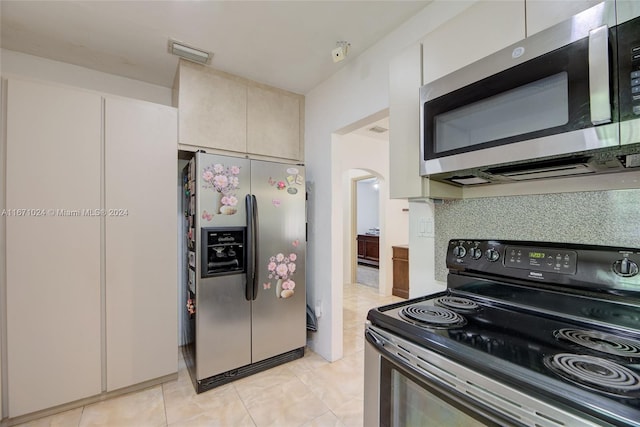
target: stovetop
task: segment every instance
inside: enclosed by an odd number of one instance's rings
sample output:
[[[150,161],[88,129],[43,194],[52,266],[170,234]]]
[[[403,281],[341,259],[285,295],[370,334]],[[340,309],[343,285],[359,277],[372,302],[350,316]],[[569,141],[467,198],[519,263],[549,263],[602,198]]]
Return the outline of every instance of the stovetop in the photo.
[[[530,390],[542,396],[582,410],[601,412],[623,412],[640,421],[640,300],[634,292],[640,292],[640,284],[636,275],[620,276],[613,270],[619,258],[637,260],[640,250],[584,247],[572,244],[568,249],[548,244],[510,242],[464,241],[455,240],[450,245],[447,259],[450,272],[446,291],[377,308],[369,312],[368,319],[372,324],[517,388]],[[529,268],[510,267],[509,255],[514,249],[524,253],[520,262]],[[488,247],[496,247],[503,263],[488,260]],[[482,251],[479,260],[461,259],[460,254],[469,255],[474,247]],[[538,270],[540,259],[545,260],[549,256],[554,258],[549,264]],[[555,259],[559,252],[563,255],[558,268]],[[466,251],[457,250],[462,241],[466,243]],[[569,268],[563,265],[565,254]],[[425,323],[432,317],[436,323]]]

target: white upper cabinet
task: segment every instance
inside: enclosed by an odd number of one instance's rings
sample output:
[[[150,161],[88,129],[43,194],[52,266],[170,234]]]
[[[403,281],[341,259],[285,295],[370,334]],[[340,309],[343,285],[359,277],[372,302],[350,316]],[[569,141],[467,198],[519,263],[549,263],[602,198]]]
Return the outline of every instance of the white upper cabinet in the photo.
[[[389,93],[389,159],[390,163],[389,190],[391,198],[402,198],[417,197],[422,195],[422,179],[419,175],[419,92],[422,69],[420,61],[421,55],[421,47],[420,43],[415,43],[390,61],[389,76],[390,80]]]
[[[419,89],[421,82],[422,69],[421,64],[421,45],[416,42],[391,60],[389,72],[390,79],[389,96],[390,123],[389,138],[389,150],[390,172],[389,181],[391,198],[420,198],[424,197],[441,198],[460,198],[460,189],[453,186],[429,180],[420,176],[419,171],[420,142],[419,127]]]
[[[207,67],[181,60],[174,86],[174,102],[179,110],[179,148],[193,151],[201,149],[220,154],[241,155],[249,155],[300,162],[304,160],[303,134],[304,114],[304,96],[264,85]]]
[[[617,22],[621,23],[625,22],[629,20],[640,16],[640,0],[617,0],[616,4]]]
[[[479,1],[461,13],[431,32],[422,40],[423,48],[423,84],[428,83],[487,56],[520,40],[525,37],[525,5],[523,1]]]
[[[439,78],[524,38],[524,2],[480,1],[466,9],[431,32],[418,43],[413,44],[399,54],[390,61],[389,78],[390,138],[389,144],[390,170],[390,197],[395,198],[460,198],[462,193],[460,188],[422,178],[419,173],[420,139],[419,131],[420,121],[419,89],[421,85]]]
[[[528,37],[543,30],[570,18],[574,15],[604,1],[602,0],[526,0],[526,32]]]

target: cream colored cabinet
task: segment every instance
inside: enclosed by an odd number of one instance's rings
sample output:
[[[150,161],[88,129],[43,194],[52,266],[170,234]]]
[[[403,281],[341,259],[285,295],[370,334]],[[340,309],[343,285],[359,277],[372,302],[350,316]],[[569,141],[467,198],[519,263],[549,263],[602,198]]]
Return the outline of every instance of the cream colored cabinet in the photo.
[[[481,0],[430,33],[422,40],[423,48],[423,82],[428,83],[476,61],[518,41],[525,37],[525,1],[511,1]]]
[[[173,108],[146,102],[108,97],[105,102],[105,182],[106,232],[105,236],[106,272],[106,340],[107,392],[175,373],[177,369],[177,238],[175,231],[177,206],[175,183],[177,173],[176,147],[177,133],[177,111]]]
[[[100,217],[80,215],[83,209],[100,208],[101,154],[101,97],[96,94],[11,79],[7,82],[6,171],[6,246],[7,380],[9,409],[8,416],[13,417],[101,393]]]
[[[202,149],[221,154],[242,155],[251,155],[302,162],[304,155],[303,138],[304,108],[304,96],[264,85],[207,67],[181,60],[176,77],[174,88],[174,104],[179,110],[179,148],[192,151]]]
[[[304,105],[300,96],[269,88],[254,86],[248,86],[247,149],[248,153],[287,159],[302,160],[303,156],[301,144],[303,137],[301,127]]]
[[[87,398],[97,397],[106,392],[174,374],[177,370],[177,263],[175,178],[177,170],[176,156],[177,114],[174,108],[120,98],[103,97],[99,94],[71,88],[11,78],[7,83],[6,138],[6,235],[6,312],[7,348],[6,391],[10,418]]]
[[[604,0],[526,0],[526,27],[527,37],[568,19],[574,15],[602,2]]]
[[[247,150],[247,87],[244,82],[227,74],[186,61],[181,61],[178,72],[177,91],[179,114],[179,144],[222,150],[244,154]]]

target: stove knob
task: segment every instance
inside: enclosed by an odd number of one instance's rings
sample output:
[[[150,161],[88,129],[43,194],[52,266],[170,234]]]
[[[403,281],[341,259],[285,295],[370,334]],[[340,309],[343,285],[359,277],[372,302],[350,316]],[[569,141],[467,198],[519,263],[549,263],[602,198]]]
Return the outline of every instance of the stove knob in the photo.
[[[613,271],[618,275],[624,277],[631,277],[637,275],[639,271],[638,265],[634,262],[629,260],[628,258],[624,258],[624,259],[616,261],[613,265]]]
[[[487,259],[492,262],[493,262],[497,261],[500,257],[500,255],[498,251],[492,248],[491,248],[487,250],[485,254]]]
[[[466,249],[462,246],[461,245],[453,248],[453,255],[459,258],[463,258],[466,254]]]
[[[471,248],[470,250],[470,254],[472,259],[477,260],[481,258],[482,257],[482,253],[481,249],[477,248]]]

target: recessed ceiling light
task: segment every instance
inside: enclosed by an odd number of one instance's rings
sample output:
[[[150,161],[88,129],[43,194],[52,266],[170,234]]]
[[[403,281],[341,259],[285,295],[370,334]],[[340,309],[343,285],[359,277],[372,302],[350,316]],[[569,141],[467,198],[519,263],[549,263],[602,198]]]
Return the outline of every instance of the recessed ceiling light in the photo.
[[[199,49],[189,46],[181,42],[175,40],[169,39],[168,49],[170,53],[191,61],[196,62],[202,64],[206,64],[210,63],[213,55],[212,53]]]

